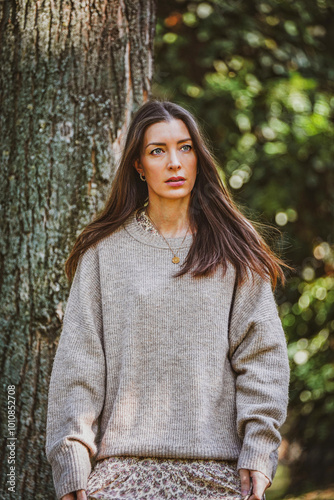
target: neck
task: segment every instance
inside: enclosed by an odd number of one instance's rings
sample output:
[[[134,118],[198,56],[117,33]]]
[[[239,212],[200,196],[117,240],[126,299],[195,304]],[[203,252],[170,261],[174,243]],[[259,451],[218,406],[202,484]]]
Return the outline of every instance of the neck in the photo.
[[[162,235],[167,238],[180,237],[188,234],[192,234],[192,232],[188,215],[188,207],[183,204],[175,203],[163,206],[160,204],[153,204],[149,202],[146,208],[146,213],[151,220],[153,224]]]

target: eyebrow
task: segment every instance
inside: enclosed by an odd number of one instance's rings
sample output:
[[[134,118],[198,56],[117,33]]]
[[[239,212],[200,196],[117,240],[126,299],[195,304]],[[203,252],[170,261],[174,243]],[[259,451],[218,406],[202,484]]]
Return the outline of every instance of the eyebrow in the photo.
[[[158,142],[154,142],[147,144],[144,149],[145,149],[150,145],[166,145],[166,143]],[[192,139],[191,138],[187,138],[185,139],[184,139],[177,141],[177,145],[178,144],[182,142],[189,141],[189,140],[192,141]]]

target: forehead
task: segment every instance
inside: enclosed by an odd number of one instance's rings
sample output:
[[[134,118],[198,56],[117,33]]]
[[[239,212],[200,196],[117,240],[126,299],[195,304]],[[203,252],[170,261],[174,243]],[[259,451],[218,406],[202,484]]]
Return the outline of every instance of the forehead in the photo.
[[[173,119],[170,121],[166,121],[155,123],[149,126],[146,130],[144,136],[144,140],[145,144],[150,141],[157,140],[163,142],[172,141],[190,137],[189,131],[187,127],[183,121],[179,119]]]

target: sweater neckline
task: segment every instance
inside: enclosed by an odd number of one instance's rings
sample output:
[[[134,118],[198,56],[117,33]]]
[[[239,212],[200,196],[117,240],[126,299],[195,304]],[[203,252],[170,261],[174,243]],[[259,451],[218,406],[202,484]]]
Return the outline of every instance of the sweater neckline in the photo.
[[[160,234],[156,234],[146,230],[139,224],[136,218],[136,213],[138,209],[137,209],[132,212],[128,218],[124,221],[123,226],[128,233],[134,238],[139,241],[150,246],[167,249],[170,251],[170,248],[164,239]],[[171,247],[173,251],[177,252],[181,248],[185,248],[190,247],[193,240],[193,234],[188,234],[184,239],[184,236],[178,237],[170,237],[166,238]]]

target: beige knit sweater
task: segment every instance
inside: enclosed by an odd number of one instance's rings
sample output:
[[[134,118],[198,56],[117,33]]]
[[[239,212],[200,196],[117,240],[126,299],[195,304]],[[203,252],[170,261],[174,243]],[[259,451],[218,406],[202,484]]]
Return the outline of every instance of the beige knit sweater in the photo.
[[[288,401],[289,368],[286,341],[270,282],[262,279],[256,274],[254,282],[250,279],[234,291],[235,271],[230,264],[224,278],[220,268],[212,277],[194,278],[189,274],[176,278],[172,277],[187,255],[193,236],[188,234],[179,252],[183,237],[167,239],[180,258],[180,264],[172,264],[172,252],[162,237],[144,230],[136,221],[134,212],[118,230],[86,251],[80,259],[70,291],[63,322],[63,327],[53,366],[49,390],[46,441],[46,455],[52,469],[57,498],[77,489],[86,489],[88,476],[95,461],[113,455],[121,455],[238,460],[238,468],[259,470],[273,480],[277,465],[277,449],[281,440],[279,429],[285,420]]]

